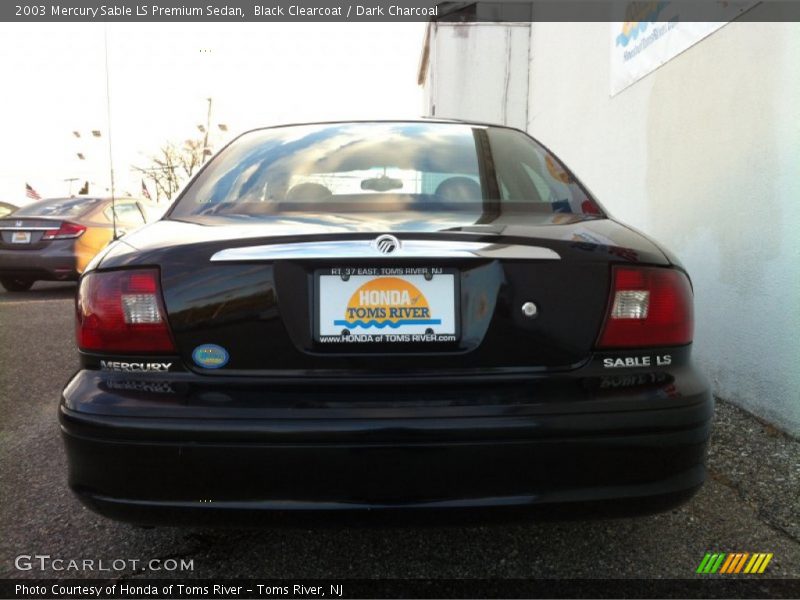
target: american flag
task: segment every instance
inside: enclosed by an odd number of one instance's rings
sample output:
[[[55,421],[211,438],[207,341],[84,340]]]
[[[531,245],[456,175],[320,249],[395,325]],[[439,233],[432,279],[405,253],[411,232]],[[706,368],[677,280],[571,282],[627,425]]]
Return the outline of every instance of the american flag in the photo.
[[[152,199],[146,186],[142,178],[141,183],[142,191],[142,195],[149,200],[151,200]]]
[[[41,200],[41,195],[35,190],[34,190],[30,184],[26,183],[25,187],[26,189],[26,197],[35,200]]]

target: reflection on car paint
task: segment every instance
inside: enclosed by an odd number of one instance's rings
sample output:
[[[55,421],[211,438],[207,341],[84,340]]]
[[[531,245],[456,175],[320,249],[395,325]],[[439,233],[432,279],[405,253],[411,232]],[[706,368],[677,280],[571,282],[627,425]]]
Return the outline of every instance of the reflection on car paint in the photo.
[[[160,394],[176,394],[177,392],[172,386],[171,382],[161,381],[131,380],[124,380],[106,379],[104,383],[108,390],[119,390],[136,391]]]

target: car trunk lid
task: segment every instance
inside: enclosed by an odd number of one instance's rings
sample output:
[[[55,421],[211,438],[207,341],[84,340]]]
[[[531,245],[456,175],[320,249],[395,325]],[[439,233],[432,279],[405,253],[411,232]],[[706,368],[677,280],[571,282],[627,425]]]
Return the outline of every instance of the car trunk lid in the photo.
[[[0,219],[0,242],[2,249],[13,250],[35,250],[40,249],[52,241],[52,235],[60,229],[64,222],[61,218],[22,217],[16,218],[12,217]]]
[[[360,231],[344,218],[318,220],[317,229],[304,227],[303,220],[282,219],[256,226],[218,227],[163,221],[129,236],[102,260],[101,269],[138,264],[159,265],[169,321],[184,364],[200,373],[213,370],[202,359],[202,348],[222,348],[228,359],[213,372],[220,374],[292,377],[341,376],[379,377],[400,372],[429,376],[463,372],[496,374],[573,369],[589,356],[603,320],[609,292],[610,262],[666,264],[663,254],[648,240],[609,219],[569,218],[553,223],[553,215],[515,219],[512,223],[481,226],[446,218],[415,222],[395,214],[382,232]],[[337,312],[346,321],[347,302],[365,283],[397,277],[421,292],[430,308],[438,302],[443,322],[432,325],[433,338],[423,329],[406,338],[390,324],[371,328],[378,338],[345,340],[321,321]],[[405,250],[386,255],[378,250],[378,237],[391,234]],[[423,318],[420,312],[403,316]],[[451,293],[453,302],[440,300]]]

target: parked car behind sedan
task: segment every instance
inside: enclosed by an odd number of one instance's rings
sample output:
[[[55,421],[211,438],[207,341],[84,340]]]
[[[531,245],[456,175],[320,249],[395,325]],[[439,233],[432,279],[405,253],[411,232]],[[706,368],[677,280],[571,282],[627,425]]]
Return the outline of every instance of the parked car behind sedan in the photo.
[[[7,290],[13,292],[28,290],[38,280],[64,281],[77,280],[93,257],[114,238],[114,215],[111,198],[85,197],[46,199],[18,209],[11,214],[0,216],[0,284]],[[154,219],[150,215],[155,213],[148,203],[134,198],[119,198],[114,201],[116,216],[116,233],[117,237],[135,229]]]

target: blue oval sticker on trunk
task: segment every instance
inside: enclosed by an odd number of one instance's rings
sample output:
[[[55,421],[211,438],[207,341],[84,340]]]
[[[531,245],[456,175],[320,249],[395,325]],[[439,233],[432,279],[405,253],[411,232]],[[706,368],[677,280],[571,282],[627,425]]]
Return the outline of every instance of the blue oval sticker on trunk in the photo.
[[[208,369],[215,369],[220,368],[226,365],[229,359],[229,354],[223,347],[213,344],[204,344],[195,348],[192,354],[192,358],[198,366]]]

